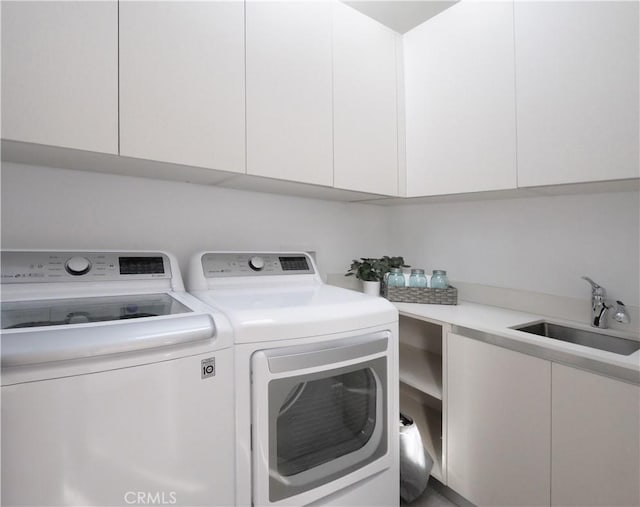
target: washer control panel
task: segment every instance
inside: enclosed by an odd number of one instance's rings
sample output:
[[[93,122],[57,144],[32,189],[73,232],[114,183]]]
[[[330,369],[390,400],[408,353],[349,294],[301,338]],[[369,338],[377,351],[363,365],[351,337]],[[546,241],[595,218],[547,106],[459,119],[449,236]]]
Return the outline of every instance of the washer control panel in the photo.
[[[158,253],[80,252],[61,252],[7,251],[1,253],[1,283],[32,283],[117,280],[171,278],[170,260],[166,255]]]
[[[215,252],[204,254],[202,258],[203,271],[206,278],[213,278],[247,276],[264,276],[300,274],[315,274],[313,264],[307,254],[301,253],[297,254],[257,253],[252,252],[244,253]]]

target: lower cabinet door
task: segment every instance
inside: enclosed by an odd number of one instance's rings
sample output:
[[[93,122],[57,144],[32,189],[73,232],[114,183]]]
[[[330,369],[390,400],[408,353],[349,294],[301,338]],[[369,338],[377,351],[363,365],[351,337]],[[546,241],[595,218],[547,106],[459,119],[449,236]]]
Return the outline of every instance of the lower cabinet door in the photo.
[[[454,334],[449,332],[447,340],[447,468],[448,486],[476,505],[497,506],[550,505],[551,362]]]
[[[552,414],[552,505],[563,506],[640,506],[640,387],[610,378],[553,363]]]

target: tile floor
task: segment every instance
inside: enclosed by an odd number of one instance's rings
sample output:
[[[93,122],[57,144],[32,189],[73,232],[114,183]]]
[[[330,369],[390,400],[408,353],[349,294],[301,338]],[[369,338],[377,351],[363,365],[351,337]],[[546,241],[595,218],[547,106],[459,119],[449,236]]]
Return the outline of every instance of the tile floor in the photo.
[[[401,502],[403,507],[457,507],[455,504],[441,494],[434,488],[432,487],[431,480],[425,491],[422,495],[410,503]]]

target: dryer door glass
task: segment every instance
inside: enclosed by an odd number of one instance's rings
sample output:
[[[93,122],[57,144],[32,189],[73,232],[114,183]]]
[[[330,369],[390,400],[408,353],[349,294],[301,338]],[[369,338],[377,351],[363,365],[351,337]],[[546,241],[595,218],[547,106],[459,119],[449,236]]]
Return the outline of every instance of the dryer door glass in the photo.
[[[351,372],[316,380],[300,382],[291,389],[280,408],[276,419],[277,437],[277,471],[283,476],[290,476],[307,470],[362,448],[372,436],[376,421],[376,378],[369,367]]]
[[[388,449],[387,408],[387,356],[371,359],[353,360],[349,366],[334,368],[332,362],[311,369],[303,367],[268,381],[268,401],[267,405],[269,462],[268,481],[269,499],[273,502],[311,490],[355,471],[385,455]],[[290,354],[289,359],[305,366],[305,356],[315,363],[322,358],[322,353],[315,352],[307,356],[303,353]],[[258,433],[264,427],[258,422]]]

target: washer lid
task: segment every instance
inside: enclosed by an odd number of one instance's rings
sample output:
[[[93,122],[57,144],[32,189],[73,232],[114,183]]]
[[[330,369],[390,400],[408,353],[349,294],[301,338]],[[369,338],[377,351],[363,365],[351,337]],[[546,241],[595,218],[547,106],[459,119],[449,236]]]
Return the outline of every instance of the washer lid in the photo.
[[[194,293],[197,297],[226,314],[233,326],[236,343],[246,343],[317,336],[354,330],[397,322],[398,316],[397,310],[387,299],[371,297],[354,291],[317,283],[311,284],[299,284],[256,286],[250,287],[215,289]]]
[[[0,379],[3,386],[26,382],[79,375],[172,360],[228,348],[233,345],[233,333],[230,322],[224,315],[187,293],[171,291],[166,293],[103,295],[76,293],[70,298],[65,298],[58,292],[56,298],[2,303],[2,311],[7,313],[0,337],[1,362]],[[89,310],[89,317],[96,317],[92,322],[82,322],[71,320],[67,323],[58,323],[59,319],[68,316],[67,310]],[[44,318],[40,315],[20,316],[20,312],[38,312],[44,310],[50,313]],[[52,325],[44,325],[47,318]],[[156,312],[157,316],[143,315]]]
[[[29,301],[7,302],[2,304],[0,323],[1,329],[8,329],[42,327],[99,322],[171,315],[191,312],[191,310],[167,294],[128,295],[100,297],[74,298]]]

